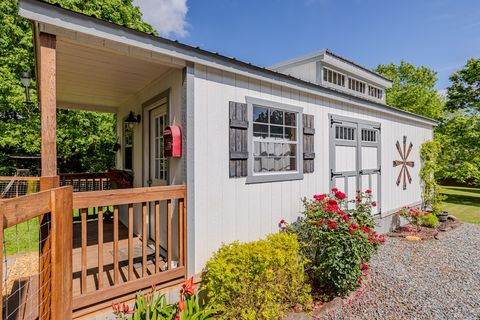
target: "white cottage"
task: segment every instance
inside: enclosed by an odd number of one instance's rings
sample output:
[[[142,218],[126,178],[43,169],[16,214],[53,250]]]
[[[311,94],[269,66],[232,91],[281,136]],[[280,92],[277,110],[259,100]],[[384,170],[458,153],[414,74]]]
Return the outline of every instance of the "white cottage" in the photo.
[[[421,144],[431,139],[436,121],[385,105],[385,90],[393,84],[390,80],[327,50],[265,68],[173,41],[143,33],[103,21],[36,0],[20,0],[20,16],[33,21],[43,113],[48,108],[66,108],[116,113],[118,122],[117,131],[121,147],[117,155],[117,168],[131,171],[134,176],[134,187],[146,194],[160,186],[186,185],[186,233],[177,233],[178,217],[163,223],[171,213],[170,203],[160,206],[160,225],[156,224],[158,211],[153,205],[134,204],[132,217],[125,203],[117,199],[119,220],[145,243],[159,245],[169,261],[182,260],[188,275],[199,274],[212,253],[223,243],[255,240],[277,231],[279,220],[295,221],[302,210],[302,198],[326,192],[335,185],[353,199],[356,189],[372,189],[378,205],[373,213],[382,232],[392,226],[392,214],[405,205],[417,205],[421,202],[420,161],[419,152]],[[181,157],[167,157],[163,149],[165,126],[177,126],[181,131]],[[95,301],[83,286],[73,304],[74,311],[104,300]],[[130,114],[139,124],[124,123]],[[43,155],[56,151],[45,144]],[[186,234],[186,246],[177,245]],[[115,255],[114,269],[122,258]],[[136,282],[127,289],[138,289],[140,285]],[[186,259],[181,258],[185,249]]]

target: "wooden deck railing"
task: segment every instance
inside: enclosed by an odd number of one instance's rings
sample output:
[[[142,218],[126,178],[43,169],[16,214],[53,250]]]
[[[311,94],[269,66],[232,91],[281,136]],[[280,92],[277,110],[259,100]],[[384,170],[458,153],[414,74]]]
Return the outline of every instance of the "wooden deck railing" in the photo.
[[[2,311],[0,315],[0,319],[71,319],[72,295],[71,289],[72,275],[72,217],[70,213],[72,209],[72,187],[63,187],[19,197],[0,201],[0,262],[0,287],[2,294]],[[15,254],[13,260],[3,256],[7,249],[8,243],[16,240],[4,238],[4,234],[8,229],[16,227],[35,219],[39,219],[38,232],[43,235],[38,243],[38,255],[34,254],[38,259],[28,261],[29,265],[38,264],[35,268],[36,272],[28,277],[18,278],[22,271],[15,270],[16,265],[8,262],[22,259],[22,254]],[[20,284],[15,286],[8,285],[14,281]],[[9,286],[7,290],[2,289],[3,284]]]
[[[136,291],[155,285],[162,286],[177,284],[185,279],[186,267],[186,186],[164,186],[160,187],[126,189],[102,191],[80,192],[73,194],[73,208],[80,211],[81,223],[74,225],[73,274],[73,310],[79,310],[96,304],[99,308],[112,304],[112,299],[134,295]],[[98,211],[98,220],[88,222],[88,212],[95,209]],[[114,216],[112,223],[105,219],[106,212]]]
[[[111,182],[106,173],[59,173],[60,179],[60,186],[66,186],[68,185],[73,187],[73,192],[97,191],[104,190],[111,190]]]

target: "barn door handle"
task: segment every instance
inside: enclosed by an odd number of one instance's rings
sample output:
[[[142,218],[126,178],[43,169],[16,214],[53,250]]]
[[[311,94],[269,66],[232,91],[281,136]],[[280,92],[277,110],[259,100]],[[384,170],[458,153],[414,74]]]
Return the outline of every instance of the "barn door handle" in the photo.
[[[342,174],[338,173],[334,173],[332,168],[331,170],[331,181],[334,177],[338,176],[342,176]]]

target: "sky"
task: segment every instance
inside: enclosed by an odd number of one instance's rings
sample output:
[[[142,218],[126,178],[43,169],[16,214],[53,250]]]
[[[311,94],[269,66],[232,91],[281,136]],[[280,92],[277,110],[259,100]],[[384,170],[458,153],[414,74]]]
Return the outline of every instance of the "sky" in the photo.
[[[415,65],[424,65],[438,72],[437,89],[443,91],[449,84],[449,76],[464,65],[469,58],[480,58],[480,0],[134,0],[144,14],[144,20],[153,25],[162,36],[213,51],[261,66],[267,66],[327,48],[336,53],[368,68],[375,68],[378,64],[399,63],[402,59]]]

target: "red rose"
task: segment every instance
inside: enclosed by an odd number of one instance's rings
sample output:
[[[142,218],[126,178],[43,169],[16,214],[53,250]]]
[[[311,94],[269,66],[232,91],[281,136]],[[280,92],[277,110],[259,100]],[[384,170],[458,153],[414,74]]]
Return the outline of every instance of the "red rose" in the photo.
[[[362,271],[365,271],[369,269],[369,266],[367,264],[363,264],[361,268]]]
[[[380,235],[379,237],[379,241],[382,243],[384,243],[385,242],[384,237],[384,235]]]
[[[369,189],[366,189],[365,193],[370,194],[373,192]]]
[[[337,223],[335,221],[329,220],[328,221],[328,225],[329,223],[328,229],[331,229],[336,227]]]
[[[356,193],[360,193],[360,190],[358,189],[356,189]]]
[[[282,218],[279,222],[279,224],[284,224],[285,222],[284,218],[283,220]]]
[[[338,191],[336,192],[335,193],[335,197],[338,199],[342,200],[346,198],[346,194],[342,192]]]
[[[372,202],[371,206],[372,204],[372,207],[376,207],[377,205],[377,203],[376,202]]]
[[[328,204],[332,206],[336,206],[338,205],[337,201],[333,199],[329,199],[328,202]]]
[[[338,210],[338,206],[336,205],[329,205],[325,207],[326,212],[327,211],[336,212]]]
[[[350,220],[349,216],[345,215],[343,217],[344,222],[345,221],[349,221]]]
[[[343,213],[344,215],[344,211],[340,209],[337,211],[337,213],[342,215]]]
[[[419,212],[416,212],[415,215],[416,216],[418,217],[419,216]]]
[[[362,226],[362,230],[366,233],[370,233],[370,229],[368,227]]]
[[[316,195],[315,195],[312,197],[316,200],[321,201],[325,199],[326,195],[327,194],[318,194]]]
[[[320,225],[324,223],[326,221],[323,219],[322,218],[319,222]]]
[[[330,190],[335,193],[336,191],[337,193],[338,189],[339,188],[335,187]]]

